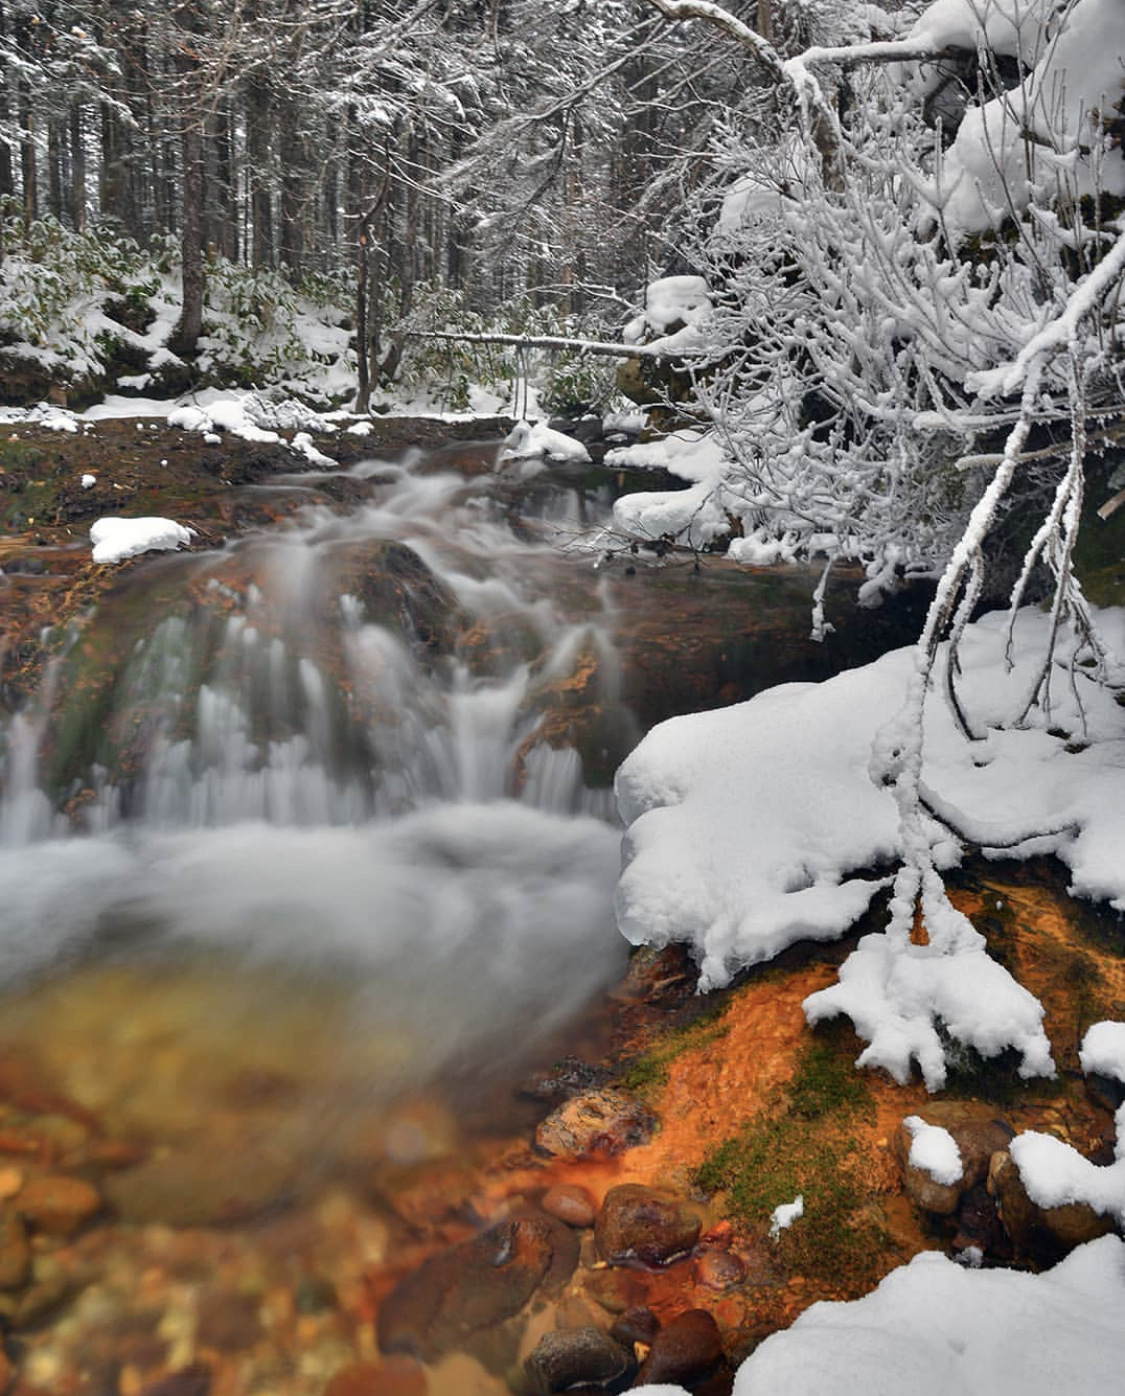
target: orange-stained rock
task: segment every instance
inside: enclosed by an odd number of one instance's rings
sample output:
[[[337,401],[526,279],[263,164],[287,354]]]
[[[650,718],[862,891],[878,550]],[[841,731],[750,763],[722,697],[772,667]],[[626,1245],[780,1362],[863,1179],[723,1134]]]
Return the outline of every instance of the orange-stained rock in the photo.
[[[1023,1250],[1034,1243],[1037,1232],[1046,1232],[1058,1246],[1068,1251],[1113,1230],[1113,1221],[1082,1202],[1050,1208],[1039,1207],[1028,1194],[1017,1166],[1009,1151],[993,1153],[988,1180],[988,1190],[998,1199],[1002,1223],[1017,1250]]]
[[[708,1247],[700,1251],[693,1262],[693,1277],[697,1283],[716,1291],[722,1291],[733,1287],[743,1282],[747,1275],[747,1266],[739,1257],[728,1250]]]
[[[63,1237],[73,1234],[99,1210],[102,1204],[100,1194],[91,1184],[79,1179],[63,1176],[52,1176],[32,1180],[25,1185],[14,1202],[18,1212],[34,1226],[46,1234]]]
[[[692,1309],[679,1314],[657,1332],[648,1355],[640,1368],[635,1385],[673,1383],[693,1383],[711,1373],[724,1358],[720,1331],[712,1315],[704,1309]]]
[[[576,1160],[600,1154],[614,1155],[642,1143],[652,1135],[656,1126],[656,1117],[635,1097],[619,1090],[607,1088],[587,1093],[566,1101],[549,1114],[538,1126],[535,1139],[537,1150],[551,1157]]]

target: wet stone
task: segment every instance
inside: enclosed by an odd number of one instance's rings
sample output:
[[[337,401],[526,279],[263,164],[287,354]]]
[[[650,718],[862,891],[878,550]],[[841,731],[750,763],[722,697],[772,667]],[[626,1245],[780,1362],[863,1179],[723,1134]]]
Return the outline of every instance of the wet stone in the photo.
[[[23,1286],[29,1276],[31,1264],[31,1251],[25,1229],[19,1217],[12,1212],[0,1215],[0,1290],[18,1289]]]
[[[98,1191],[89,1183],[79,1179],[61,1176],[34,1179],[26,1184],[18,1195],[15,1205],[22,1216],[38,1230],[53,1236],[64,1237],[72,1235],[99,1210],[102,1204]]]
[[[306,1276],[299,1282],[294,1293],[294,1307],[298,1313],[312,1314],[337,1308],[338,1298],[335,1287],[329,1279],[316,1276]]]
[[[588,1063],[572,1055],[566,1057],[547,1070],[536,1074],[520,1084],[518,1093],[528,1098],[550,1103],[567,1100],[605,1085],[612,1076],[608,1069]]]
[[[204,1294],[199,1303],[197,1335],[200,1345],[225,1353],[235,1353],[252,1347],[261,1335],[262,1329],[259,1313],[260,1303],[255,1296],[216,1290]]]
[[[720,1331],[712,1315],[703,1309],[692,1309],[679,1314],[659,1330],[638,1375],[637,1384],[685,1383],[690,1384],[709,1375],[723,1360],[723,1349]]]
[[[697,1283],[716,1291],[723,1291],[742,1283],[747,1278],[747,1266],[738,1256],[724,1249],[709,1248],[700,1252],[693,1264],[693,1277]]]
[[[548,1156],[565,1159],[583,1159],[599,1154],[617,1154],[646,1141],[656,1129],[656,1118],[641,1102],[627,1093],[608,1088],[577,1096],[558,1107],[536,1128],[535,1147]]]
[[[622,1314],[631,1309],[645,1305],[649,1297],[650,1287],[649,1279],[643,1272],[611,1268],[590,1271],[585,1274],[582,1281],[585,1292],[594,1301],[613,1314]]]
[[[623,1184],[610,1189],[605,1198],[597,1220],[595,1235],[599,1252],[611,1264],[633,1261],[646,1265],[662,1265],[691,1251],[697,1241],[701,1228],[700,1218],[682,1199],[638,1184]]]
[[[546,1218],[541,1221],[522,1219],[503,1223],[436,1255],[407,1277],[381,1306],[378,1319],[378,1344],[384,1353],[404,1352],[431,1361],[462,1345],[468,1335],[516,1316],[546,1278],[556,1259],[551,1226]]]
[[[159,1223],[179,1227],[201,1227],[246,1223],[288,1202],[292,1189],[292,1161],[249,1145],[217,1152],[213,1149],[185,1149],[150,1159],[104,1181],[104,1191],[122,1220],[139,1224]]]
[[[574,1184],[558,1184],[548,1190],[542,1199],[541,1206],[545,1212],[576,1228],[585,1228],[593,1226],[596,1218],[596,1208],[592,1197],[585,1188]]]
[[[584,1383],[602,1385],[618,1380],[629,1370],[632,1360],[628,1351],[596,1327],[577,1328],[545,1333],[524,1364],[533,1391],[539,1396],[548,1396]]]
[[[610,1335],[624,1345],[631,1346],[635,1343],[651,1345],[660,1327],[660,1323],[657,1317],[649,1307],[641,1305],[629,1308],[620,1315],[610,1330]]]

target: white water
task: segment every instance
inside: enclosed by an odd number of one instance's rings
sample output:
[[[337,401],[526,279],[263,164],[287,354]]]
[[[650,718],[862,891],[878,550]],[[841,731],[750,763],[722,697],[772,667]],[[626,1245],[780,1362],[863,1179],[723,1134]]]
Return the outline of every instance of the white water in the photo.
[[[607,636],[597,624],[566,622],[550,598],[550,548],[519,541],[485,492],[456,477],[380,465],[376,500],[345,519],[314,507],[296,523],[241,545],[255,582],[231,582],[217,555],[172,562],[208,601],[156,618],[124,663],[113,703],[141,756],[135,773],[90,768],[79,833],[41,789],[35,754],[48,728],[46,712],[20,718],[8,732],[5,793],[0,804],[0,975],[8,982],[111,949],[148,958],[170,949],[234,953],[244,966],[283,965],[316,977],[348,979],[366,1024],[416,1033],[412,1070],[431,1073],[452,1060],[509,1050],[564,1021],[619,972],[624,953],[612,923],[611,900],[618,864],[618,832],[607,822],[608,792],[586,790],[578,752],[537,743],[537,689],[568,674],[585,649],[599,654],[604,697],[611,701],[616,663]],[[332,591],[339,551],[379,538],[408,543],[470,615],[475,652],[432,658],[414,636],[375,624],[357,595]],[[537,638],[530,658],[505,641],[513,630]],[[331,677],[320,660],[328,648],[342,658],[343,682]]]

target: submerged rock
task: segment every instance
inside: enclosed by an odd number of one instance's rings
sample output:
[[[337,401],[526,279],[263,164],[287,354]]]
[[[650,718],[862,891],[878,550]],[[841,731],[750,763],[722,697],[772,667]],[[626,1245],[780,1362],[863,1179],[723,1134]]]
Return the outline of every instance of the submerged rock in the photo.
[[[598,1217],[595,1232],[598,1249],[603,1258],[612,1264],[633,1261],[646,1265],[662,1265],[692,1250],[700,1234],[701,1222],[697,1214],[681,1199],[672,1194],[663,1194],[640,1184],[622,1184],[608,1190]]]
[[[525,1362],[525,1371],[537,1396],[547,1396],[583,1384],[605,1385],[621,1378],[632,1364],[631,1354],[611,1337],[594,1326],[546,1333]]]
[[[462,1345],[467,1336],[516,1316],[541,1285],[551,1288],[563,1284],[577,1264],[577,1243],[567,1227],[546,1217],[519,1217],[494,1227],[431,1258],[397,1287],[379,1310],[378,1343],[384,1353],[408,1352],[429,1362]]]
[[[590,1092],[569,1100],[552,1112],[536,1129],[536,1146],[540,1152],[556,1158],[581,1159],[598,1153],[615,1154],[645,1142],[655,1130],[656,1117],[636,1098],[621,1091],[607,1088]]]
[[[38,1230],[52,1236],[67,1237],[74,1233],[101,1208],[102,1200],[97,1190],[90,1184],[79,1179],[63,1176],[51,1176],[32,1180],[23,1187],[16,1200],[16,1206],[20,1214]]]
[[[638,1375],[638,1383],[692,1383],[710,1374],[723,1360],[723,1349],[720,1331],[712,1315],[704,1309],[692,1309],[679,1314],[659,1330]]]
[[[544,1211],[573,1227],[586,1228],[593,1226],[597,1212],[593,1199],[587,1190],[579,1185],[562,1183],[554,1186],[543,1196],[541,1204]]]
[[[31,1264],[31,1252],[25,1229],[19,1217],[13,1213],[0,1214],[0,1290],[18,1289],[23,1286],[29,1276]]]

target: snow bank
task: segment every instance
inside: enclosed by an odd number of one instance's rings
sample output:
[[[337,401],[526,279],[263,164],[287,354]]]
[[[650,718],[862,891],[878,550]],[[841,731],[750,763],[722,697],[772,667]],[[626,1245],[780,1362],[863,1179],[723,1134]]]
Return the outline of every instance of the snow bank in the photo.
[[[939,1126],[930,1125],[919,1116],[913,1115],[904,1119],[903,1124],[913,1136],[907,1162],[912,1166],[926,1173],[937,1183],[948,1186],[958,1183],[962,1177],[964,1166],[959,1147],[949,1131]]]
[[[523,419],[505,439],[500,456],[500,460],[516,460],[544,456],[557,461],[587,462],[591,459],[585,445],[564,433],[551,429],[543,419],[532,423]]]
[[[700,328],[711,314],[712,304],[706,280],[700,276],[681,275],[662,278],[652,282],[646,288],[645,310],[624,327],[622,336],[625,343],[647,342],[667,348],[688,350],[699,347],[702,342]]]
[[[44,402],[30,408],[0,406],[0,425],[30,424],[70,433],[77,433],[78,419],[76,414],[58,406]]]
[[[157,517],[127,518],[109,516],[97,519],[91,527],[89,535],[93,546],[93,562],[107,564],[118,562],[152,550],[171,550],[190,544],[195,531],[171,520]]]
[[[724,509],[721,482],[731,464],[714,433],[686,428],[654,441],[616,448],[606,453],[605,464],[610,467],[665,469],[692,483],[688,490],[629,493],[614,503],[614,521],[617,528],[639,537],[657,539],[667,534],[699,547],[729,532],[730,522]]]
[[[674,719],[655,728],[619,769],[616,794],[628,832],[616,903],[619,929],[632,943],[688,942],[699,961],[701,988],[723,985],[742,966],[766,960],[800,939],[833,939],[854,923],[886,880],[879,872],[901,856],[899,824],[891,792],[872,783],[867,767],[876,733],[898,713],[915,660],[913,646],[818,685],[784,685],[731,708]],[[933,695],[927,707],[923,777],[929,804],[982,848],[1018,857],[1053,851],[1071,868],[1073,893],[1107,900],[1125,910],[1125,733],[1113,694],[1079,669],[1075,679],[1084,707],[1087,746],[1078,750],[1068,734],[1081,735],[1083,719],[1064,673],[1056,679],[1052,723],[1067,736],[1010,727],[967,745],[942,700]],[[1052,1072],[1040,1004],[988,955],[983,938],[962,917],[946,942],[919,945],[878,934],[864,937],[841,969],[839,982],[805,1002],[810,1022],[846,1012],[869,1045],[859,1060],[906,1080],[916,1058],[931,1089],[944,1080],[944,1050],[937,1025],[988,1057],[1011,1045],[1020,1051],[1025,1076]],[[962,699],[979,720],[995,728],[1023,708],[1050,626],[1048,615],[1028,609],[1017,618],[1014,670],[1005,670],[1006,615],[991,614],[968,629],[963,646]],[[1110,653],[1125,654],[1125,612],[1096,612]],[[961,854],[957,839],[935,821],[929,832],[938,866],[952,866]]]
[[[1029,67],[1039,55],[1043,42],[1046,22],[1058,8],[1057,0],[934,0],[906,34],[907,41],[936,49],[959,47],[974,53],[982,47],[998,55],[1018,57]]]

